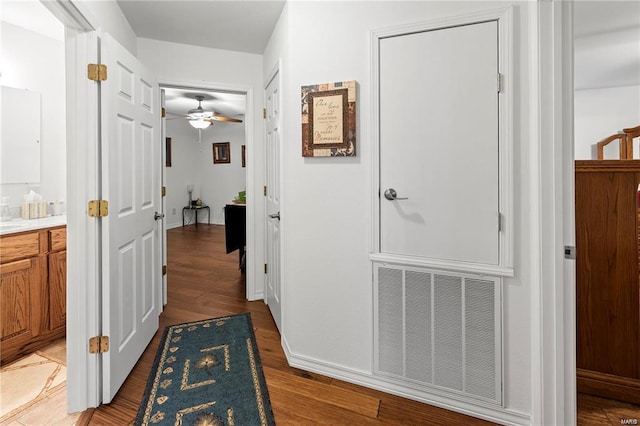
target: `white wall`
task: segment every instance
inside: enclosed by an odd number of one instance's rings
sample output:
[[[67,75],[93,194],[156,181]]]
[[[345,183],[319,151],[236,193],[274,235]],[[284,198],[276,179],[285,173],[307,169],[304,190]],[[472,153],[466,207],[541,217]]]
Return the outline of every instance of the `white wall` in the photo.
[[[624,128],[640,126],[640,86],[628,86],[624,87],[576,90],[574,94],[575,132],[575,159],[580,160],[597,159],[596,144],[607,137],[619,132]],[[605,148],[605,159],[619,159],[618,142],[613,142]],[[634,158],[638,158],[638,147],[636,142]]]
[[[607,137],[619,132],[623,129],[640,125],[640,2],[594,1],[592,2],[576,2],[574,6],[574,95],[575,159],[582,160],[597,159],[596,144]],[[605,159],[619,159],[618,143],[614,142],[605,148]],[[638,147],[636,142],[634,158],[639,158]]]
[[[263,74],[267,75],[278,61],[282,58],[283,136],[282,166],[284,174],[282,200],[283,268],[282,272],[283,334],[290,359],[319,370],[337,372],[360,379],[371,374],[373,366],[373,305],[372,266],[368,257],[371,235],[371,200],[374,190],[371,180],[371,83],[370,32],[381,28],[425,21],[514,5],[515,104],[514,109],[514,167],[517,171],[514,184],[515,278],[504,279],[504,379],[505,411],[525,422],[531,410],[531,293],[532,279],[530,239],[530,190],[533,173],[529,165],[530,140],[529,119],[531,96],[528,82],[529,52],[528,4],[516,2],[288,2],[275,32],[265,52]],[[358,157],[354,158],[305,158],[301,157],[300,87],[304,85],[356,79],[359,84],[357,122]],[[330,24],[331,31],[314,30],[310,22]]]
[[[245,144],[244,123],[234,123],[218,122],[202,131],[202,142],[200,143],[197,130],[190,125],[187,120],[168,120],[166,128],[167,137],[172,137],[172,166],[165,168],[165,182],[167,189],[166,204],[167,224],[168,228],[182,226],[182,208],[187,205],[188,195],[186,188],[187,184],[194,184],[193,199],[201,198],[203,202],[210,207],[211,224],[224,224],[223,208],[246,187],[246,169],[241,166],[241,147]],[[231,152],[231,163],[213,164],[212,142],[230,142]],[[206,213],[200,211],[197,221],[206,223],[207,219]],[[189,212],[185,217],[185,223],[193,223],[193,212]]]
[[[182,208],[187,205],[188,201],[187,185],[194,184],[194,192],[193,197],[197,198],[199,191],[195,186],[199,181],[198,167],[200,162],[198,158],[199,152],[197,131],[184,120],[171,120],[166,122],[166,136],[172,138],[172,166],[164,168],[167,193],[165,200],[165,212],[167,219],[167,228],[182,226]]]
[[[224,224],[224,206],[237,197],[239,192],[246,190],[246,174],[247,168],[242,168],[242,146],[245,142],[243,124],[237,123],[215,123],[211,132],[202,142],[202,154],[199,158],[200,162],[200,178],[202,199],[211,207],[211,223]],[[213,150],[211,145],[215,142],[229,142],[231,150],[230,158],[232,163],[213,164]],[[203,214],[200,220],[205,219]]]
[[[116,1],[112,0],[101,1],[89,0],[71,0],[78,9],[95,29],[108,33],[115,38],[118,42],[135,56],[137,53],[137,40],[136,35]]]
[[[25,193],[32,189],[42,195],[45,201],[65,200],[66,196],[66,159],[65,82],[64,41],[53,39],[2,21],[2,47],[0,54],[1,72],[0,85],[34,91],[41,94],[41,178],[40,184],[1,184],[0,189],[3,196],[9,196],[14,215],[19,214],[19,207]],[[32,161],[27,158],[23,158],[19,161]]]

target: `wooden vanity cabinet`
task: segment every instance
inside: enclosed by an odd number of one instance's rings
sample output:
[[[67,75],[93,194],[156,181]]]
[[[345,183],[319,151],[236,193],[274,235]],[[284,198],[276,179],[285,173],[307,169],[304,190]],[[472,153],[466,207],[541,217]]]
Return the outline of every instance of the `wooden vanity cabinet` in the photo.
[[[66,227],[57,227],[0,236],[0,362],[4,364],[47,345],[51,341],[65,335],[66,327]]]
[[[49,230],[48,278],[49,312],[49,328],[53,330],[57,329],[61,327],[64,329],[66,325],[66,270],[67,266],[66,259],[66,227],[57,229]]]
[[[2,363],[11,358],[40,335],[41,327],[41,285],[42,263],[39,256],[32,257],[0,264],[0,300],[2,305],[0,311],[0,354]]]

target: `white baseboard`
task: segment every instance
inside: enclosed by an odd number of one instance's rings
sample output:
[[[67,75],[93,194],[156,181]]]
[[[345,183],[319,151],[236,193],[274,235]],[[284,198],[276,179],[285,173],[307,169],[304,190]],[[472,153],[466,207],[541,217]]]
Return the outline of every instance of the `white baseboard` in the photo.
[[[257,292],[246,299],[249,301],[253,301],[264,300],[264,293],[262,290],[261,292]]]
[[[478,405],[468,401],[464,401],[446,396],[444,392],[438,393],[421,391],[404,386],[383,377],[374,376],[371,372],[357,370],[311,358],[292,353],[284,335],[282,341],[282,346],[289,365],[296,368],[330,377],[420,402],[504,425],[518,426],[531,424],[531,419],[528,414],[504,408],[485,405]]]

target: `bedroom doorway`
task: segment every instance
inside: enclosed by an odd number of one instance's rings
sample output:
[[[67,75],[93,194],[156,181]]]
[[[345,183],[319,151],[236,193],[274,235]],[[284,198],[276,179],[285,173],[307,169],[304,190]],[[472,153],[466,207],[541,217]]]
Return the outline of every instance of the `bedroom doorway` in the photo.
[[[225,224],[225,207],[230,204],[246,207],[247,170],[246,151],[247,145],[245,112],[247,108],[247,94],[239,91],[218,90],[210,87],[191,87],[161,84],[165,107],[164,134],[163,185],[166,189],[164,200],[165,224],[167,230],[192,226],[202,232],[207,225],[221,226]],[[243,279],[247,295],[246,279]]]

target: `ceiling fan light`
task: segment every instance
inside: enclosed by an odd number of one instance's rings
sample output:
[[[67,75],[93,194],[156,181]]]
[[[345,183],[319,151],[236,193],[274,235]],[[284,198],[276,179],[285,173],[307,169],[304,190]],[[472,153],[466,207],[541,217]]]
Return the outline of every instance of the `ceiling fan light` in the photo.
[[[196,119],[194,120],[189,120],[189,124],[193,127],[197,129],[205,129],[208,127],[212,124],[210,121],[206,121],[202,119]]]
[[[196,119],[207,118],[213,115],[212,114],[212,113],[205,111],[201,109],[197,109],[193,110],[190,110],[187,114],[188,117],[192,119]]]

